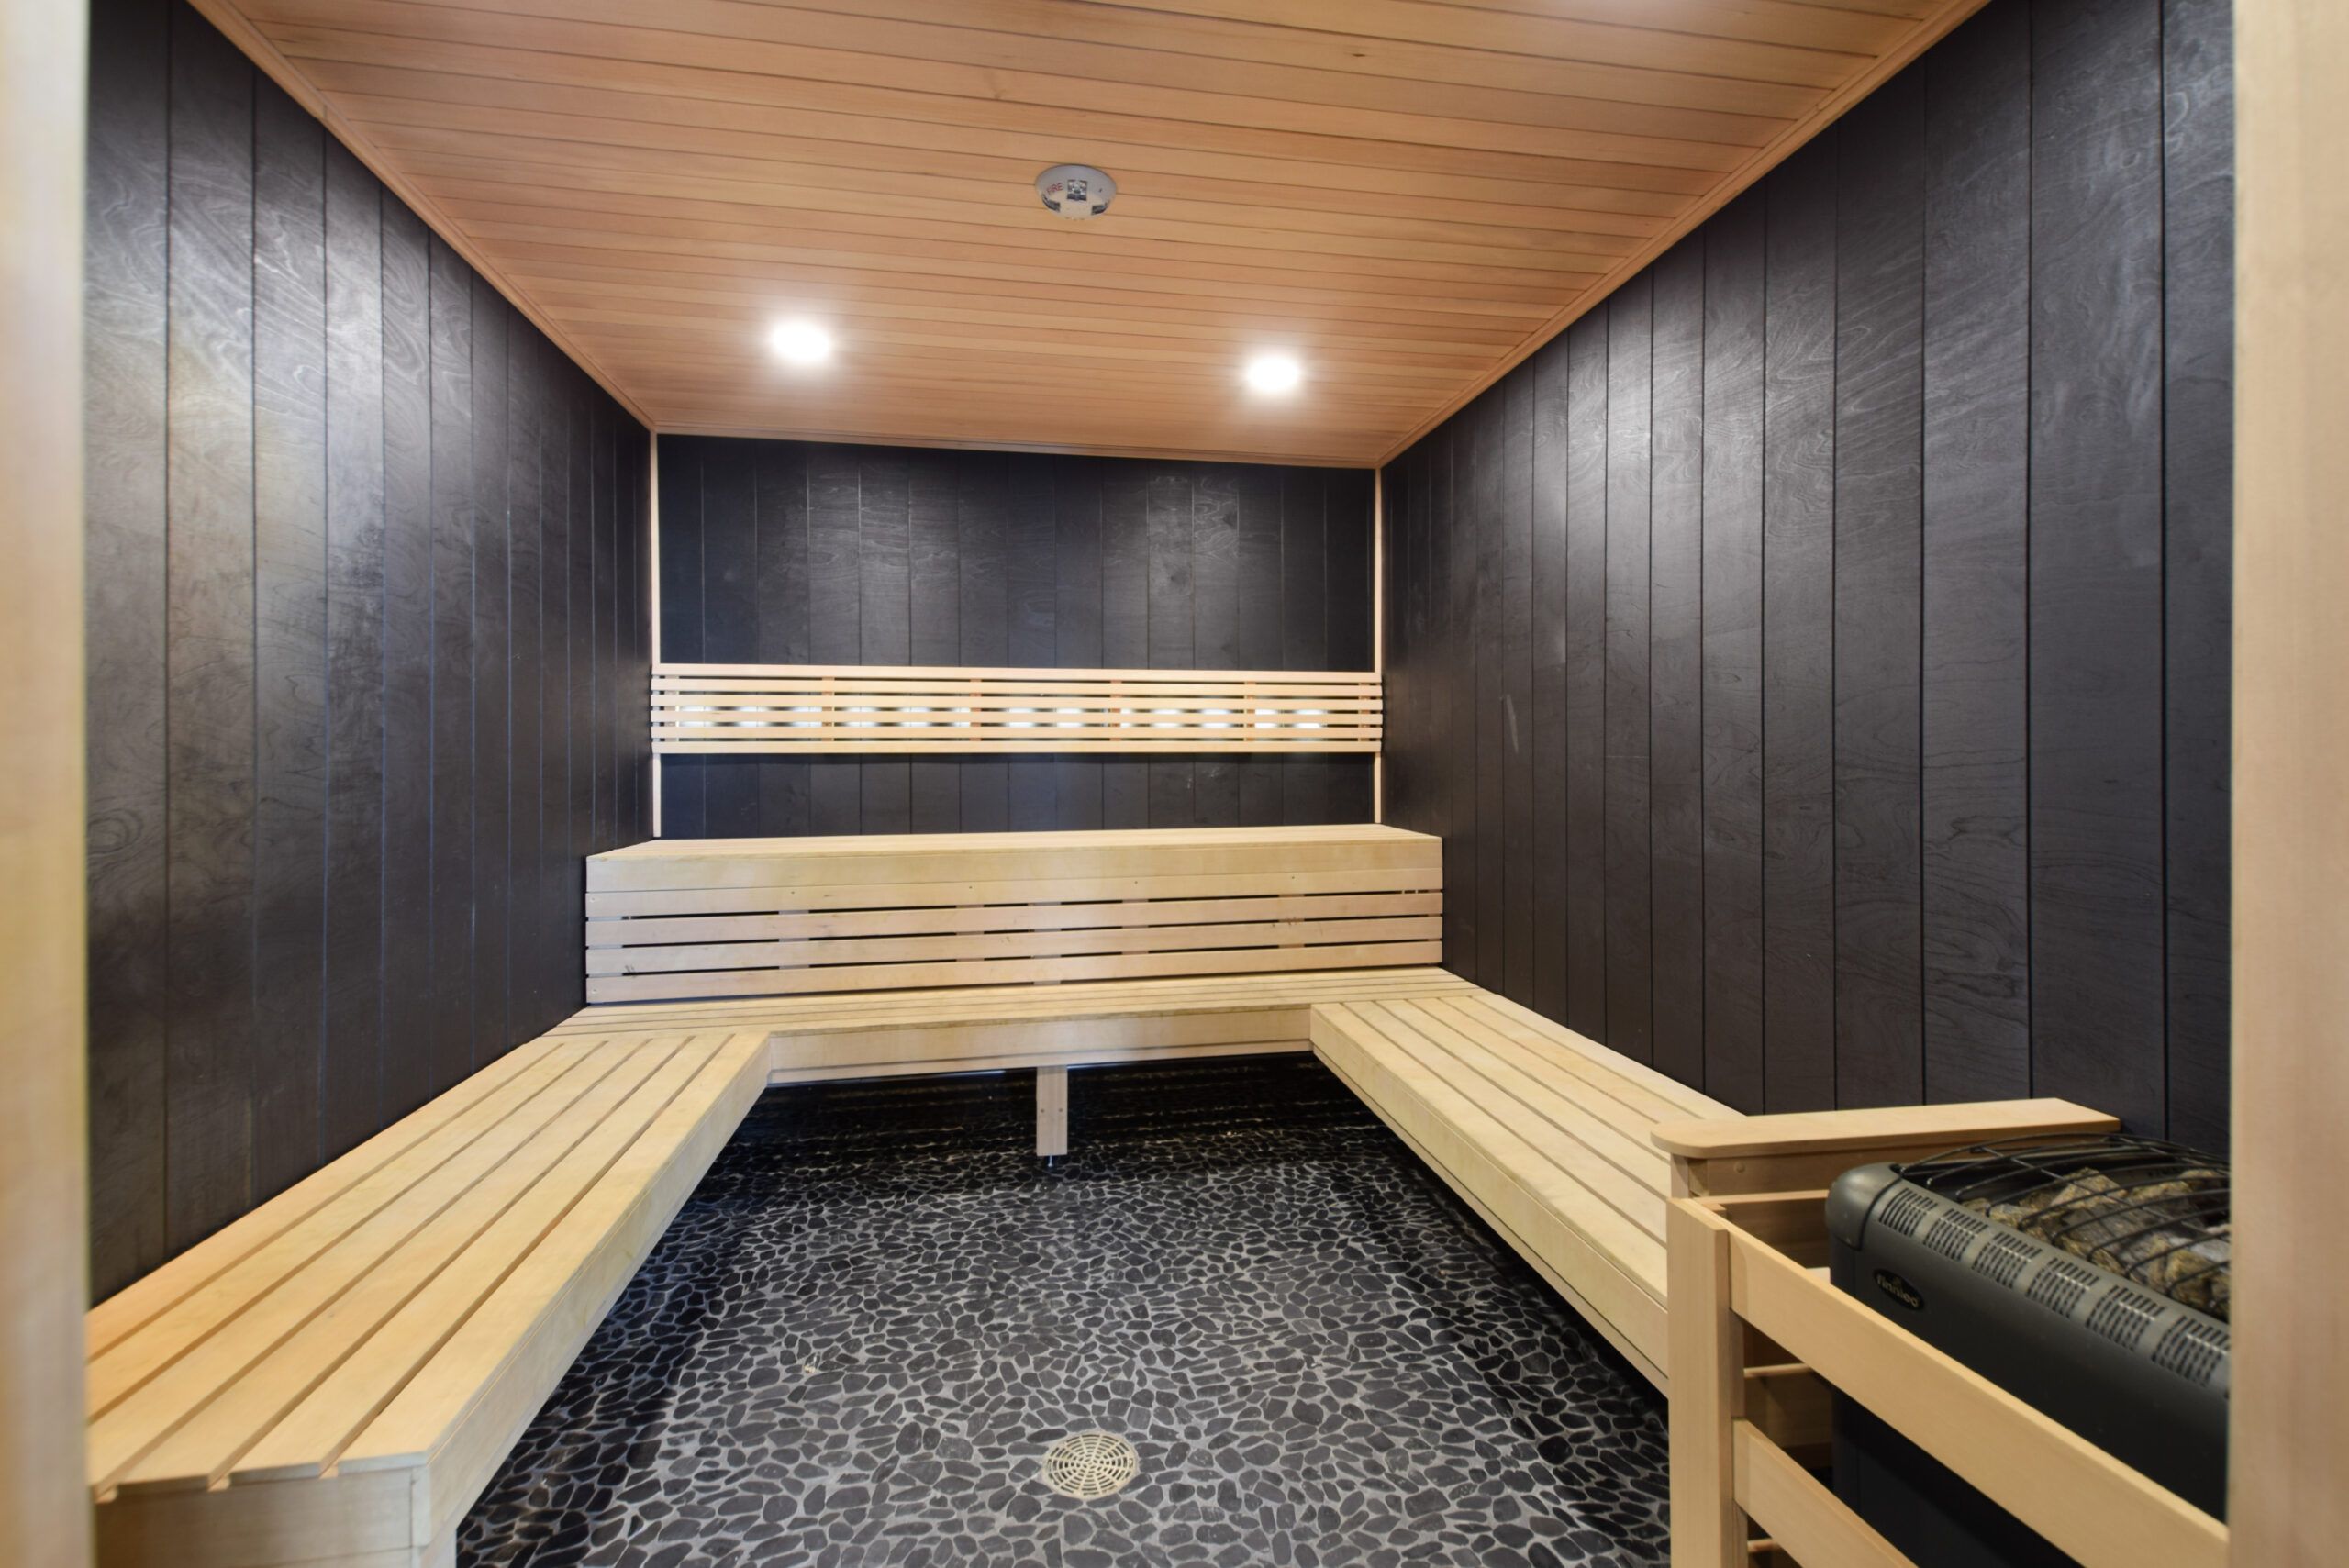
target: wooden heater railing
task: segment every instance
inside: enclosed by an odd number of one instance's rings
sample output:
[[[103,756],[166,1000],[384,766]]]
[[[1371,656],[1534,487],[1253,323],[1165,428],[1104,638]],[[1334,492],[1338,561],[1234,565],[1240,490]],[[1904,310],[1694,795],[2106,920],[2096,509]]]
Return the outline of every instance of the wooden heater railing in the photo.
[[[1376,753],[1384,726],[1381,679],[1375,672],[1090,670],[685,664],[662,662],[653,668],[651,703],[652,740],[659,753],[886,753],[929,755],[1042,752],[1154,753],[1273,752]]]
[[[1838,1393],[1870,1410],[2085,1568],[2228,1568],[2228,1527],[1836,1287],[1827,1278],[1826,1184],[1851,1165],[1910,1160],[1976,1142],[2058,1140],[2117,1129],[2115,1118],[2056,1099],[1775,1116],[1659,1125],[1651,1137],[1673,1161],[1674,1196],[1667,1211],[1673,1564],[1680,1568],[1914,1568],[1912,1563],[1812,1474],[1829,1460],[1831,1403]]]

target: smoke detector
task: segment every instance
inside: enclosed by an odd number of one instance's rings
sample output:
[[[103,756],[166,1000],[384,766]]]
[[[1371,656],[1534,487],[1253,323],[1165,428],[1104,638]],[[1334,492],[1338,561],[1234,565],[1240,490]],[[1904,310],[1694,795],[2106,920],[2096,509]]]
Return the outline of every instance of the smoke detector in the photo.
[[[1049,168],[1036,177],[1036,190],[1045,207],[1066,219],[1084,220],[1099,215],[1107,209],[1117,193],[1114,179],[1098,169],[1085,165],[1066,164]]]

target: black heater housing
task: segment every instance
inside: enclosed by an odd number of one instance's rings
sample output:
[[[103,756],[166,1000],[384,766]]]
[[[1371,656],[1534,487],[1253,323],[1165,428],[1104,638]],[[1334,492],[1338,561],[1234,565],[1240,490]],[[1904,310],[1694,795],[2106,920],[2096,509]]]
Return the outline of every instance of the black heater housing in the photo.
[[[2208,1512],[2224,1512],[2230,1330],[2225,1321],[2229,1195],[2224,1163],[2157,1140],[2119,1136],[2056,1146],[1978,1146],[1903,1166],[1876,1164],[1846,1172],[1830,1190],[1831,1277],[1840,1289]],[[1834,1442],[1836,1494],[1923,1568],[2061,1568],[2066,1558],[1854,1401],[1838,1397]]]

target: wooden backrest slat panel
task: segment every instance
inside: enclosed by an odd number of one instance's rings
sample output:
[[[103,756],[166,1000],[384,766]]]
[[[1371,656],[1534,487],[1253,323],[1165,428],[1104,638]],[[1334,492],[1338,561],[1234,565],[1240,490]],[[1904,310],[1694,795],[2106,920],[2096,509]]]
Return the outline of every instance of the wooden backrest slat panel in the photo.
[[[1441,961],[1441,840],[1373,824],[1330,828],[946,835],[642,844],[588,862],[587,995],[590,1003],[1032,984],[1434,963]]]
[[[676,753],[724,752],[946,754],[1059,752],[1376,752],[1383,735],[1383,691],[1376,672],[1253,672],[821,666],[663,665],[653,669],[650,728],[656,751]]]

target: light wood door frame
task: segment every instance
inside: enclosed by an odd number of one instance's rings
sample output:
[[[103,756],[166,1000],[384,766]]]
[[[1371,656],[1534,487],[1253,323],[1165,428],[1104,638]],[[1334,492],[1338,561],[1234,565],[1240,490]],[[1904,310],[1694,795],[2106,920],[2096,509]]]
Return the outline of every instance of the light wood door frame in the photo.
[[[83,1316],[87,1299],[82,431],[82,301],[88,16],[83,0],[0,0],[0,721],[14,740],[0,754],[0,1561],[30,1568],[77,1568],[90,1560],[89,1501],[83,1482]]]
[[[2233,1135],[2238,1195],[2230,1518],[2235,1562],[2246,1568],[2288,1568],[2338,1560],[2349,1510],[2349,1334],[2342,1328],[2349,1285],[2349,1239],[2329,1193],[2349,1106],[2349,732],[2341,684],[2349,666],[2349,539],[2340,511],[2349,489],[2349,202],[2339,172],[2349,160],[2349,116],[2336,78],[2349,53],[2349,10],[2337,0],[2248,0],[2236,7],[2238,149],[2232,993]]]

